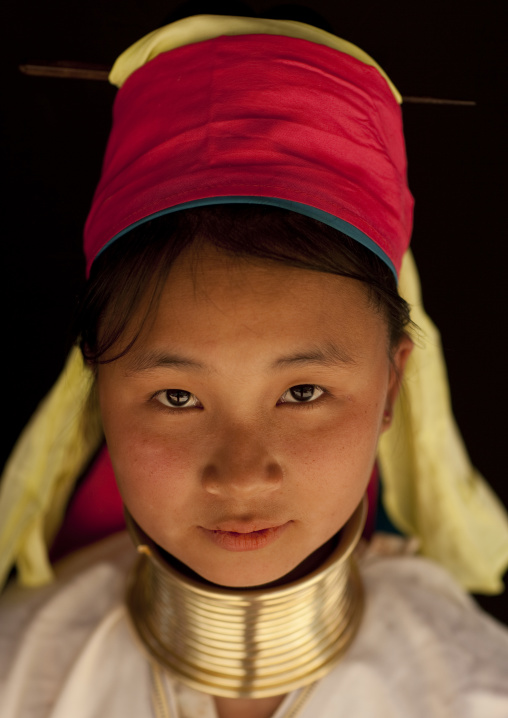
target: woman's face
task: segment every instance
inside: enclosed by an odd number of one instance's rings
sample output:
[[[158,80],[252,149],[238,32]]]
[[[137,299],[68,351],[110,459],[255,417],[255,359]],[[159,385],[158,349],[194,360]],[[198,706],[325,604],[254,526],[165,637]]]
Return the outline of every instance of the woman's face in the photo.
[[[205,579],[228,587],[266,584],[284,577],[326,542],[343,526],[362,498],[370,477],[380,434],[387,424],[382,415],[391,408],[397,389],[397,370],[402,371],[412,343],[404,338],[390,363],[384,316],[369,303],[364,286],[354,280],[267,262],[233,259],[206,245],[197,255],[190,249],[173,264],[156,313],[146,322],[140,336],[126,356],[98,367],[98,388],[106,438],[123,501],[137,522],[158,544]]]

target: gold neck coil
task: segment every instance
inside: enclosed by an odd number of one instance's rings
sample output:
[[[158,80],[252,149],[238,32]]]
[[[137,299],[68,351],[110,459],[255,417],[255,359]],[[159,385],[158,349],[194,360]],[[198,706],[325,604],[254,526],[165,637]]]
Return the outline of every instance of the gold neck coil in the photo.
[[[359,625],[363,609],[363,588],[352,554],[362,532],[367,510],[363,500],[342,530],[336,548],[320,567],[303,578],[279,587],[264,589],[232,589],[199,582],[182,574],[168,562],[159,548],[140,528],[126,511],[128,529],[140,552],[127,593],[127,606],[136,631],[150,655],[182,682],[205,693],[232,698],[243,697],[258,698],[283,694],[313,682],[327,673],[351,643]]]

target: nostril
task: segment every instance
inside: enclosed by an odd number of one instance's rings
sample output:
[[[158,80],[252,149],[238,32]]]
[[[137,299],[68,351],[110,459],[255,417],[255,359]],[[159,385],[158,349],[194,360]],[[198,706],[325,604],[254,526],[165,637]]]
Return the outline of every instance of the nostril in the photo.
[[[267,467],[267,479],[272,482],[276,482],[280,483],[283,478],[283,473],[282,468],[279,464],[275,462],[271,462]]]

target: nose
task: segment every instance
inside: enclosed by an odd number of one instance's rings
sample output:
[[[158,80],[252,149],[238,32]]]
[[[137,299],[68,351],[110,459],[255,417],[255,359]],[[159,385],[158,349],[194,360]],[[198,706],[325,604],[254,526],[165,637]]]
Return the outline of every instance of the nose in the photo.
[[[283,478],[283,469],[280,463],[269,449],[266,441],[251,430],[246,429],[232,429],[226,432],[220,443],[204,466],[202,472],[202,485],[208,493],[224,497],[248,497],[274,491],[280,488]]]

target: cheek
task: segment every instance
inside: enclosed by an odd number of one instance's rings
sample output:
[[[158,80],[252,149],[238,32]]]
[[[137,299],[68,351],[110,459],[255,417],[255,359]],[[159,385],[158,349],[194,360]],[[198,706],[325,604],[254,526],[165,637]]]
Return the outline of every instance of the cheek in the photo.
[[[323,516],[333,515],[337,517],[337,510],[343,507],[346,513],[356,505],[365,491],[374,465],[379,434],[379,411],[376,406],[369,405],[368,410],[360,407],[352,407],[344,415],[317,427],[312,431],[305,431],[292,438],[284,453],[289,459],[288,469],[298,486],[301,493],[306,494],[309,510],[319,510]]]
[[[379,434],[381,411],[377,403],[350,400],[350,405],[343,408],[335,414],[313,427],[312,431],[302,430],[293,442],[293,450],[299,461],[308,466],[326,466],[333,472],[333,468],[346,475],[352,472],[354,477],[366,467],[370,470],[374,461]]]
[[[104,430],[119,490],[125,503],[135,518],[141,518],[141,514],[168,512],[170,507],[177,511],[187,500],[196,471],[193,459],[196,454],[195,443],[188,435],[176,437],[163,433],[141,420],[137,422],[135,416],[127,411],[120,411],[113,413],[105,412],[103,416]]]

